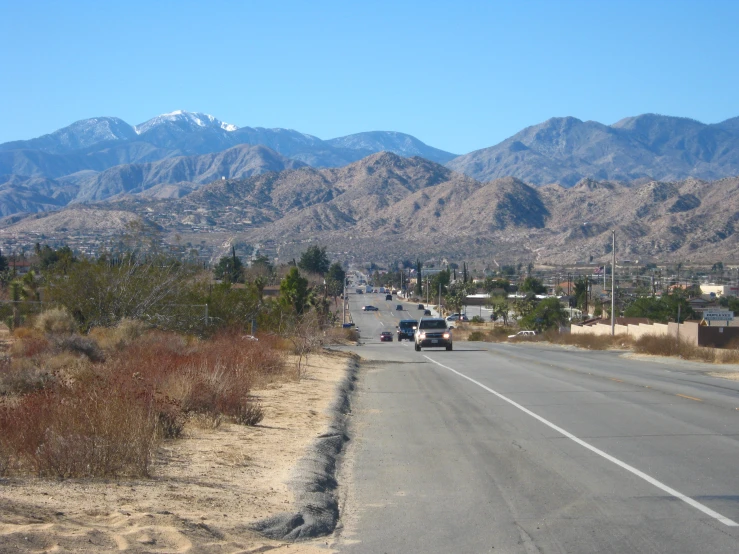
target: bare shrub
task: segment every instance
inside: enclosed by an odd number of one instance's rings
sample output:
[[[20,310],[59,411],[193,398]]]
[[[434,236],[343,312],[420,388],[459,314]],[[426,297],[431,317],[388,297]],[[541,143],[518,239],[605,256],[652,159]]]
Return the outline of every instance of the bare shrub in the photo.
[[[124,318],[115,327],[109,328],[97,327],[90,330],[89,336],[95,339],[103,350],[109,351],[116,350],[121,350],[143,336],[146,332],[148,328],[147,324],[139,320]]]
[[[679,341],[673,336],[644,335],[634,342],[634,352],[662,356],[673,356],[681,358],[712,363],[719,362],[724,358],[721,350],[693,345],[681,340]]]
[[[73,390],[53,393],[46,391],[23,396],[17,404],[0,408],[0,447],[16,453],[22,467],[40,476],[69,477],[95,477],[124,475],[147,476],[157,438],[157,422],[149,403],[122,391],[99,388],[79,388]]]
[[[214,430],[220,427],[223,421],[223,417],[219,414],[190,414],[188,417],[188,422],[198,428],[209,430]]]
[[[43,312],[37,316],[34,321],[34,327],[43,333],[52,334],[72,334],[76,329],[76,324],[73,318],[65,308],[55,308]]]
[[[28,358],[37,356],[50,350],[52,345],[48,339],[41,333],[35,329],[23,328],[17,328],[13,333],[17,340],[11,345],[10,351],[11,357],[24,357]]]
[[[256,425],[262,421],[264,417],[264,411],[259,403],[247,400],[240,406],[238,413],[234,415],[234,421],[239,424],[248,426],[252,426]]]
[[[59,338],[54,342],[60,350],[83,355],[93,362],[101,362],[105,360],[105,356],[102,350],[94,339],[87,337],[83,337],[79,335],[71,335]]]
[[[359,338],[359,334],[355,329],[351,328],[331,327],[324,332],[324,344],[347,344],[356,342]]]
[[[0,364],[0,395],[5,395],[26,394],[43,389],[51,385],[54,381],[54,377],[50,372],[35,365],[32,360],[24,358],[16,359],[9,363],[7,362]]]
[[[592,350],[606,350],[612,348],[621,348],[629,346],[634,341],[627,335],[621,334],[616,336],[606,335],[584,334],[560,333],[556,331],[548,331],[543,336],[544,339],[555,344],[571,345],[581,348]]]
[[[486,337],[486,334],[481,331],[471,331],[467,338],[468,341],[484,341]]]

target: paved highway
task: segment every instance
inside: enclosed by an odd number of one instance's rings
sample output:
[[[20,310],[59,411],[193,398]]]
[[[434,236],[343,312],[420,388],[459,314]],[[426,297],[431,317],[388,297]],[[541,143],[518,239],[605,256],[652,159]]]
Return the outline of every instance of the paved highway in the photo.
[[[332,547],[348,553],[511,552],[620,553],[739,552],[739,383],[705,375],[709,367],[683,362],[652,362],[611,352],[589,352],[543,345],[456,343],[453,353],[434,349],[416,353],[410,342],[379,343],[379,332],[394,329],[398,319],[420,315],[414,304],[405,313],[394,310],[399,301],[386,302],[383,295],[350,295],[350,307],[364,343],[355,349],[364,360],[352,418],[353,437],[339,476],[343,491],[342,524]],[[361,304],[378,305],[380,312],[362,313]]]

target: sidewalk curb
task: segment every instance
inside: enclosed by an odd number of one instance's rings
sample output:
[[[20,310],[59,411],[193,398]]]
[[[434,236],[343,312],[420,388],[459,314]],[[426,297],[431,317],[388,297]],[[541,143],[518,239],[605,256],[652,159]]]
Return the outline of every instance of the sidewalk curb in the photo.
[[[279,514],[255,523],[249,527],[269,538],[280,540],[297,541],[327,535],[333,532],[339,520],[339,507],[336,492],[338,484],[336,480],[337,462],[344,448],[344,443],[348,441],[347,428],[348,415],[351,411],[351,396],[355,388],[359,366],[359,357],[353,354],[347,363],[346,374],[337,385],[335,397],[329,408],[330,421],[327,430],[314,441],[296,467],[293,477],[288,484],[295,497],[296,512],[288,512]]]

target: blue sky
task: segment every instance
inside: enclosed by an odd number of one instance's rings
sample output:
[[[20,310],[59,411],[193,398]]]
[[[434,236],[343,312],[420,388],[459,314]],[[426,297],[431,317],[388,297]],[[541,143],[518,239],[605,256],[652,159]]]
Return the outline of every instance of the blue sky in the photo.
[[[0,0],[2,43],[0,50],[0,142],[37,137],[80,119],[103,115],[118,116],[132,124],[178,109],[206,112],[235,125],[293,128],[325,139],[373,129],[407,132],[436,147],[458,153],[491,146],[523,128],[555,116],[572,116],[610,124],[624,117],[649,112],[694,118],[710,124],[739,115],[739,41],[736,36],[739,1],[615,1],[355,2],[143,1],[108,2]]]

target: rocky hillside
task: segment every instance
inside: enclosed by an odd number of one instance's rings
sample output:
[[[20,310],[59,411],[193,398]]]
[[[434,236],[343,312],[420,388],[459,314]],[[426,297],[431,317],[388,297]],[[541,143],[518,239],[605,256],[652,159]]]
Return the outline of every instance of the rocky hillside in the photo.
[[[124,212],[158,227],[171,237],[196,244],[206,241],[236,241],[259,245],[281,259],[291,259],[309,243],[326,244],[339,258],[384,261],[444,256],[456,260],[514,261],[552,263],[605,260],[609,258],[611,230],[616,229],[620,259],[726,262],[739,260],[739,243],[737,239],[739,178],[727,178],[711,182],[691,178],[679,182],[651,181],[634,185],[585,179],[569,189],[555,184],[537,188],[511,176],[482,183],[422,158],[406,158],[382,152],[341,168],[318,169],[309,167],[260,174],[244,179],[217,180],[181,198],[124,197],[112,202],[98,203],[88,209],[116,211],[119,222]],[[57,215],[35,217],[32,231],[56,238],[75,225]],[[28,231],[30,223],[5,220],[0,237]],[[84,208],[79,206],[71,217],[84,217]],[[105,226],[105,218],[95,219]]]
[[[714,180],[739,174],[739,117],[714,125],[707,125],[690,119],[648,114],[627,118],[609,126],[593,121],[582,121],[571,117],[551,119],[541,124],[527,128],[497,145],[457,157],[446,165],[451,168],[483,181],[506,176],[514,176],[534,185],[556,183],[569,187],[585,178],[626,182],[652,180],[675,181],[692,177],[707,180]]]

